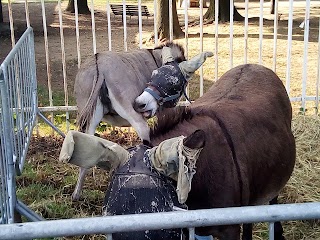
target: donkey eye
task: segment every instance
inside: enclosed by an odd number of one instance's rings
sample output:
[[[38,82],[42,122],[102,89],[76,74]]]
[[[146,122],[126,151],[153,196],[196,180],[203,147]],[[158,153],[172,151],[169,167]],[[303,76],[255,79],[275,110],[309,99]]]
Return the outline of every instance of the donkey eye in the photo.
[[[141,109],[145,108],[146,106],[146,104],[140,104],[138,107]]]

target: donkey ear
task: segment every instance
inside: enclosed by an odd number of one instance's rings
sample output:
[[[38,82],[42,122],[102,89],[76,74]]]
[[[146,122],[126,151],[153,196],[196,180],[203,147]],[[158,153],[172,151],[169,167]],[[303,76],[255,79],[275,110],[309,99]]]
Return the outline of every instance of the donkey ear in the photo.
[[[164,46],[162,49],[162,63],[163,65],[169,62],[173,62],[174,61],[174,57],[173,57],[171,52],[171,48]]]
[[[205,145],[205,132],[202,130],[197,130],[183,140],[183,145],[187,147],[192,149],[196,149],[203,148]]]

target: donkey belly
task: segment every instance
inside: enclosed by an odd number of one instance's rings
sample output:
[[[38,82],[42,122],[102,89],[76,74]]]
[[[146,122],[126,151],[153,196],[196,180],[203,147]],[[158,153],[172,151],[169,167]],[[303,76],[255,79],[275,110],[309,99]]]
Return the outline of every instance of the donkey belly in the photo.
[[[103,116],[103,120],[112,125],[112,126],[123,127],[131,127],[131,124],[125,119],[116,114],[112,113],[114,114],[107,114]]]

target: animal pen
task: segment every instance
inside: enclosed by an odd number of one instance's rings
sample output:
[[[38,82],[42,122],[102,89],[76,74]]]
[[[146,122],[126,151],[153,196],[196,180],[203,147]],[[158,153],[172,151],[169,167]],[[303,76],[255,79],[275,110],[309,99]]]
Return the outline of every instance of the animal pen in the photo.
[[[15,177],[22,174],[30,139],[38,116],[62,135],[65,135],[43,116],[44,113],[50,112],[66,111],[66,131],[70,128],[69,113],[77,109],[71,105],[67,77],[69,60],[66,54],[62,6],[60,0],[57,6],[61,56],[60,63],[62,67],[61,81],[64,95],[64,105],[55,105],[54,100],[52,72],[54,71],[50,55],[55,53],[50,50],[45,1],[41,0],[43,36],[48,93],[48,106],[38,106],[36,67],[37,51],[34,47],[34,36],[29,14],[33,11],[27,0],[24,2],[26,17],[27,29],[16,44],[15,39],[13,5],[8,0],[8,20],[10,24],[12,49],[1,65],[0,74],[1,100],[0,121],[1,138],[0,171],[1,182],[0,203],[0,239],[12,239],[71,236],[96,233],[105,234],[108,240],[113,238],[111,233],[125,231],[161,229],[166,228],[189,228],[189,239],[194,239],[194,227],[243,223],[270,222],[269,239],[273,239],[273,222],[278,221],[320,219],[320,202],[251,207],[185,211],[131,215],[112,217],[96,217],[45,221],[21,201],[16,198]],[[191,9],[199,19],[196,37],[189,22],[190,9],[186,0],[184,8],[178,9],[186,37],[179,39],[188,53],[210,50],[214,52],[214,59],[205,64],[199,71],[198,91],[194,92],[189,89],[191,95],[199,97],[205,92],[206,79],[210,78],[216,80],[225,70],[239,64],[252,62],[266,65],[275,71],[282,79],[294,107],[302,113],[312,110],[312,114],[318,114],[320,77],[320,32],[319,28],[320,16],[318,11],[320,3],[312,0],[300,1],[275,1],[275,10],[271,28],[265,29],[265,19],[268,3],[243,1],[245,2],[234,2],[244,16],[242,32],[238,32],[239,23],[235,23],[232,18],[234,9],[230,9],[230,23],[225,27],[220,27],[217,13],[213,22],[208,25],[204,24],[204,8],[202,0],[198,9]],[[97,39],[95,8],[93,0],[90,2],[91,16],[91,25],[92,49],[90,53],[81,51],[81,32],[76,0],[74,17],[76,46],[76,53],[72,56],[79,68],[84,56],[107,50],[126,51],[135,47],[143,48],[143,22],[149,24],[149,30],[157,31],[157,2],[148,2],[149,11],[153,7],[153,18],[144,19],[139,8],[139,16],[128,21],[125,8],[127,2],[123,1],[123,19],[113,19],[109,0],[105,3],[106,15],[103,23],[108,27],[103,39],[106,50]],[[115,24],[121,24],[123,31],[122,49],[113,46],[117,34],[114,30]],[[253,5],[258,14],[258,27],[253,30],[249,20]],[[132,25],[137,26],[137,47],[128,37],[128,31],[132,31]],[[15,210],[26,217],[30,222],[15,224]],[[172,11],[169,15],[170,40],[173,39]],[[211,31],[211,43],[207,45],[205,31]],[[221,48],[226,45],[229,50],[225,55],[221,55]],[[295,11],[303,12],[303,18],[295,18]],[[292,75],[292,68],[300,68],[299,74]],[[219,11],[219,1],[215,0],[215,13]],[[279,22],[286,20],[286,27],[279,27]],[[279,60],[279,53],[285,55],[283,62]],[[316,38],[309,35],[312,31],[317,33]],[[302,52],[302,57],[296,58],[297,52]],[[318,50],[310,51],[310,45]],[[155,45],[160,40],[155,36]],[[250,48],[254,48],[254,55],[250,52]],[[299,78],[298,84],[292,81]],[[173,4],[171,0],[169,4],[171,9]],[[138,7],[143,4],[138,0]],[[278,13],[281,5],[282,12]]]

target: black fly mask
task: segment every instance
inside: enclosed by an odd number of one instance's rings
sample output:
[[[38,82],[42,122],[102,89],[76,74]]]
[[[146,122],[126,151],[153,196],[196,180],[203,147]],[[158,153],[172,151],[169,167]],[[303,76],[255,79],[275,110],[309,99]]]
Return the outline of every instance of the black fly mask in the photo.
[[[183,93],[187,100],[189,100],[186,94],[185,90],[188,83],[186,79],[180,70],[179,65],[176,61],[172,61],[165,64],[158,69],[153,71],[151,78],[151,82],[149,83],[149,87],[146,88],[145,91],[151,94],[157,101],[159,105],[168,108],[175,107]]]
[[[130,148],[128,150],[131,156],[127,163],[121,167],[117,169],[114,175],[106,194],[104,204],[104,215],[121,215],[128,214],[149,213],[173,211],[173,207],[186,208],[186,206],[179,203],[177,197],[173,181],[165,176],[161,174],[152,167],[149,157],[145,150],[150,148],[144,145]],[[113,239],[118,240],[130,240],[134,239],[141,240],[147,239],[152,240],[181,240],[181,229],[164,229],[162,230],[155,230],[125,233],[113,233]]]

